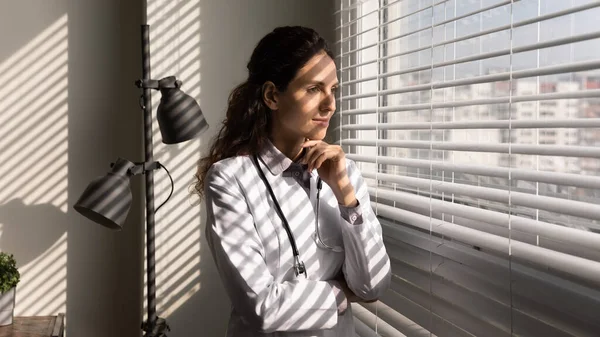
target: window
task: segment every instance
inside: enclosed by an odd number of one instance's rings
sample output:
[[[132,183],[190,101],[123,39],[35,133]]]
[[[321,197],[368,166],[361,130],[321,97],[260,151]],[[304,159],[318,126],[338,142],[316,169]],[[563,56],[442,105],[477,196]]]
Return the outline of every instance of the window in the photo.
[[[507,0],[337,0],[337,42],[335,46],[341,88],[332,136],[359,166],[369,186],[373,207],[381,221],[394,275],[390,291],[379,303],[354,305],[358,336],[371,336],[374,329],[382,335],[491,336],[522,335],[526,336],[593,335],[600,331],[600,221],[600,149],[589,144],[600,137],[600,89],[591,85],[600,75],[600,28],[595,23],[600,15],[600,1]]]

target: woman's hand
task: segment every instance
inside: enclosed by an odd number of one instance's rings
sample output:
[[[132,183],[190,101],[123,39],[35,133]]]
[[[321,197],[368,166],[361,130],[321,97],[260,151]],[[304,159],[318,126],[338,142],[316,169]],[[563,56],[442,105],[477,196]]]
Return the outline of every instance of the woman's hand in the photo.
[[[303,159],[303,163],[307,164],[310,171],[317,169],[319,175],[322,180],[329,185],[337,199],[339,204],[350,207],[358,205],[358,201],[356,200],[354,188],[350,183],[346,168],[346,163],[345,154],[341,147],[336,145],[331,145],[323,141],[317,140],[307,140],[302,147],[308,149]]]

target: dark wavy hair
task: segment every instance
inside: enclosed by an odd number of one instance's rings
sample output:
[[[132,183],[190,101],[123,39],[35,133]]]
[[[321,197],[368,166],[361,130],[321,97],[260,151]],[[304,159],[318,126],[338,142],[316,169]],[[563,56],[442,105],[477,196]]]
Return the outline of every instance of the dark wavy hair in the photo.
[[[212,144],[208,155],[200,159],[195,177],[194,192],[203,197],[205,177],[212,164],[226,158],[242,155],[250,155],[259,153],[268,139],[271,127],[271,111],[264,102],[262,96],[262,87],[265,82],[269,81],[273,82],[279,92],[284,92],[296,74],[311,58],[323,51],[333,59],[334,57],[325,40],[314,30],[306,27],[296,26],[286,26],[277,28],[262,38],[255,48],[247,65],[248,77],[246,81],[240,84],[230,93],[226,115],[221,128]]]

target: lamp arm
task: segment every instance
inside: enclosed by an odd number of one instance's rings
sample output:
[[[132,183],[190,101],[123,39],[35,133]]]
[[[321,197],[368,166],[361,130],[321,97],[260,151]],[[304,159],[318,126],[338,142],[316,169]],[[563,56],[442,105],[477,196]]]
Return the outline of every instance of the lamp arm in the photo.
[[[143,89],[154,89],[156,90],[172,88],[180,88],[182,84],[182,81],[178,80],[173,76],[162,79],[163,80],[143,79],[137,80],[135,83],[138,88]]]
[[[146,79],[140,79],[135,82],[135,84],[138,88],[143,89],[153,89],[158,90],[159,88],[159,82],[158,80]]]
[[[130,168],[129,167],[128,173],[129,175],[133,176],[146,173],[147,172],[159,169],[162,165],[160,162],[156,161],[152,161],[148,162],[136,162],[135,165]]]
[[[169,200],[172,195],[174,191],[174,182],[168,170],[164,165],[157,161],[153,161],[151,162],[142,162],[136,163],[127,170],[128,176],[133,176],[142,174],[162,168],[165,171],[169,178],[171,183],[171,191],[166,200],[159,206],[154,210],[155,213]]]

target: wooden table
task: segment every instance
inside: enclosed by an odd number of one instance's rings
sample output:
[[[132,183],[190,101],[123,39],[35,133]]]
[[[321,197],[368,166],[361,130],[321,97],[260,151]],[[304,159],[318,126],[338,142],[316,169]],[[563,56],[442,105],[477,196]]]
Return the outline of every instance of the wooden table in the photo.
[[[60,314],[56,316],[44,316],[14,317],[13,324],[0,327],[0,337],[62,337],[64,330],[64,314]]]

